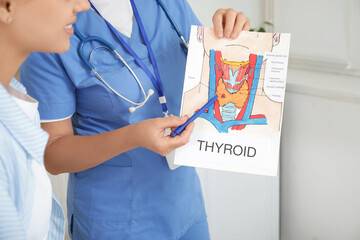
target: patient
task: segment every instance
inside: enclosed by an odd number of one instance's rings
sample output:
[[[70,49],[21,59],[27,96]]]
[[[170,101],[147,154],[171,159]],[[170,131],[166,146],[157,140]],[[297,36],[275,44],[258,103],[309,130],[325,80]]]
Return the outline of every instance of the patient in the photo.
[[[43,160],[44,150],[47,143],[48,134],[40,128],[39,116],[37,110],[37,101],[26,94],[25,88],[17,81],[13,77],[21,64],[32,51],[62,53],[68,49],[70,45],[69,39],[73,32],[72,24],[76,21],[76,12],[88,10],[90,4],[85,0],[0,0],[0,134],[0,239],[64,239],[64,217],[61,207],[52,196],[51,184],[44,167]]]

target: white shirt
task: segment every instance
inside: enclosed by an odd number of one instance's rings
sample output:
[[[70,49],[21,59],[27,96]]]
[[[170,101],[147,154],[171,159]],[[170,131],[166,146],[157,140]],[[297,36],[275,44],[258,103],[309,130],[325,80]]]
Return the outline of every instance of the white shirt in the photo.
[[[102,16],[105,19],[112,24],[114,28],[127,37],[131,38],[133,23],[133,12],[131,4],[129,0],[91,0],[92,3],[96,8]]]
[[[52,190],[50,181],[43,164],[37,161],[32,161],[32,174],[33,172],[35,186],[34,187],[34,194],[32,211],[32,215],[30,221],[29,226],[26,233],[26,239],[31,239],[38,240],[47,239],[48,234],[50,226],[50,220],[52,204]],[[38,102],[34,99],[28,95],[16,89],[9,85],[7,88],[9,94],[22,110],[35,124],[39,124],[39,115],[37,110],[38,106]]]
[[[15,102],[16,102],[21,109],[31,120],[31,121],[36,122],[38,113],[37,108],[38,110],[38,102],[34,99],[28,95],[20,91],[9,85],[6,89]]]

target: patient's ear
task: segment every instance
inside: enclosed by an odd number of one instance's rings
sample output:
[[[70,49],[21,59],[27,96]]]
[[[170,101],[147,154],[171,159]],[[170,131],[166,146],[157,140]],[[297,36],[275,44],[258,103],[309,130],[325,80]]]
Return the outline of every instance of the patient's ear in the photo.
[[[280,42],[280,33],[274,33],[273,36],[273,46],[277,46]]]
[[[15,10],[15,1],[13,0],[0,0],[0,23],[5,24],[9,24],[14,20],[13,18]]]

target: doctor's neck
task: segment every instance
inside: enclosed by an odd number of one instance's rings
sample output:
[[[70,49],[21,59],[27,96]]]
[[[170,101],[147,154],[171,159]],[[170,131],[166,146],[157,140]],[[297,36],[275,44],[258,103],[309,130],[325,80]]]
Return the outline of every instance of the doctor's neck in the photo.
[[[2,85],[6,88],[9,84],[11,80],[14,76],[21,65],[25,60],[29,54],[22,51],[21,46],[16,46],[16,45],[9,42],[4,37],[0,35],[0,81]]]

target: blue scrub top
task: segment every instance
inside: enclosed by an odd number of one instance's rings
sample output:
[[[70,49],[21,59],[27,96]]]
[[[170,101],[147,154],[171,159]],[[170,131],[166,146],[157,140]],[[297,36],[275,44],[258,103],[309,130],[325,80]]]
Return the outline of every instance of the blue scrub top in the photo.
[[[169,170],[165,158],[147,149],[137,148],[117,156],[100,165],[82,172],[69,174],[68,205],[69,232],[73,239],[130,239],[134,240],[155,239],[178,239],[197,221],[205,216],[205,212],[199,179],[194,168],[181,167],[173,171]],[[72,35],[70,51],[62,54],[32,53],[21,68],[21,80],[28,90],[29,94],[38,100],[41,120],[62,119],[71,116],[75,135],[91,135],[105,132],[126,126],[147,119],[163,116],[156,89],[148,77],[121,45],[100,16],[91,10],[78,14],[77,28],[86,36],[100,36],[113,45],[138,76],[146,92],[151,88],[155,90],[154,94],[144,106],[131,114],[128,109],[131,105],[116,95],[99,80],[95,76],[80,59],[77,52],[79,39]],[[135,0],[136,4],[157,61],[170,114],[179,115],[185,69],[186,57],[180,46],[180,40],[165,14],[155,0]],[[112,54],[96,42],[85,45],[84,52],[87,57],[91,56],[90,60],[102,77],[115,89],[130,100],[139,102],[143,101],[143,96],[136,81],[126,67]],[[189,40],[190,26],[200,24],[186,0],[165,1],[171,15],[184,34],[185,39]],[[134,19],[132,39],[120,34],[146,64],[151,71],[153,71],[146,46],[143,41],[136,20]]]

